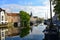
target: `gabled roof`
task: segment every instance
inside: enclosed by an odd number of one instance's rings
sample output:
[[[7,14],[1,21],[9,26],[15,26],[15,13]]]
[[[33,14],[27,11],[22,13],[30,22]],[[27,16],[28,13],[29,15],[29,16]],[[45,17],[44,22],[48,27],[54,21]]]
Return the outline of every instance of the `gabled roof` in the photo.
[[[8,16],[18,16],[20,14],[18,13],[7,13]]]
[[[5,9],[4,11],[1,7],[0,10],[0,12],[3,11],[5,12]]]

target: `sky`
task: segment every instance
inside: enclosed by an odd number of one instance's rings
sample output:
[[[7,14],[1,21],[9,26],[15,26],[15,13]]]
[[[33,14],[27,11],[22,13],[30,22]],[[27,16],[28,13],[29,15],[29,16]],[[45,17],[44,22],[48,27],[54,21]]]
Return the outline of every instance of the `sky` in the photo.
[[[39,16],[37,17],[47,18],[48,17],[49,19],[50,15],[50,13],[49,9],[50,11],[49,6],[49,0],[0,0],[0,8],[2,8],[6,10],[6,12],[16,12],[20,13],[18,12],[22,10],[28,12],[30,14],[32,11],[33,15],[34,16]],[[52,9],[53,11],[53,6]],[[54,13],[53,14],[54,16]]]

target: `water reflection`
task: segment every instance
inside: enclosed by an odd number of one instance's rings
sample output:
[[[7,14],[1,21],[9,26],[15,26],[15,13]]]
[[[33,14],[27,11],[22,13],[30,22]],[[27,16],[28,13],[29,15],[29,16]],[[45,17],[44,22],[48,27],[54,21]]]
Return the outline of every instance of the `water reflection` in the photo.
[[[15,40],[43,40],[44,36],[44,33],[42,31],[47,27],[45,25],[41,25],[43,26],[39,25],[37,26],[33,26],[32,30],[33,28],[32,33],[30,30],[30,34],[24,37],[25,38],[20,38],[19,36],[13,37],[7,37],[6,40],[12,40],[10,39]]]
[[[47,26],[44,32],[45,37],[44,40],[59,40],[58,34],[57,30],[53,28],[51,29],[47,29]]]

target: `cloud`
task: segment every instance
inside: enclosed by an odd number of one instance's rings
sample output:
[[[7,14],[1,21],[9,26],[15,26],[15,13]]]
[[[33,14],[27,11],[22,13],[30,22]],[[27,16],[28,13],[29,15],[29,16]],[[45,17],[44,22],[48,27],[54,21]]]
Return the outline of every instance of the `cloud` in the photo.
[[[47,11],[50,9],[45,6],[23,6],[15,4],[6,4],[8,5],[4,5],[1,7],[7,11],[5,12],[20,12],[18,11],[23,10],[29,13],[32,11],[33,15],[36,16],[40,17],[44,17],[44,14],[47,13]],[[48,13],[49,13],[50,12],[48,12]]]
[[[29,6],[33,5],[33,2],[24,2],[26,1],[23,2],[21,1],[17,2],[21,5],[25,5]]]
[[[48,9],[49,14],[46,15],[50,16],[50,1],[48,0],[47,2],[47,0],[44,2],[43,3],[49,10]],[[54,6],[52,5],[51,9],[52,7],[52,15],[53,17],[55,13],[53,12]],[[49,18],[50,18],[50,17],[49,16]]]
[[[29,13],[29,15],[31,11],[33,14],[33,16],[43,17],[46,18],[46,15],[49,19],[50,17],[50,11],[48,10],[50,10],[49,6],[49,2],[48,1],[44,1],[46,2],[43,2],[44,6],[24,6],[16,4],[6,4],[1,6],[1,8],[5,9],[7,13],[8,12],[20,12],[18,11],[23,10]],[[28,5],[31,5],[33,3],[28,3]],[[54,14],[53,13],[53,15],[54,15]]]

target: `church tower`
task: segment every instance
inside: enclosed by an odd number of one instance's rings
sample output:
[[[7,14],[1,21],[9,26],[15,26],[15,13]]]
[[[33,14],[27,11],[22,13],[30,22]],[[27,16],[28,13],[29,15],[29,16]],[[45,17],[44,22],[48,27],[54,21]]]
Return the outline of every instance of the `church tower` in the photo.
[[[31,11],[30,17],[32,17],[32,13]]]

